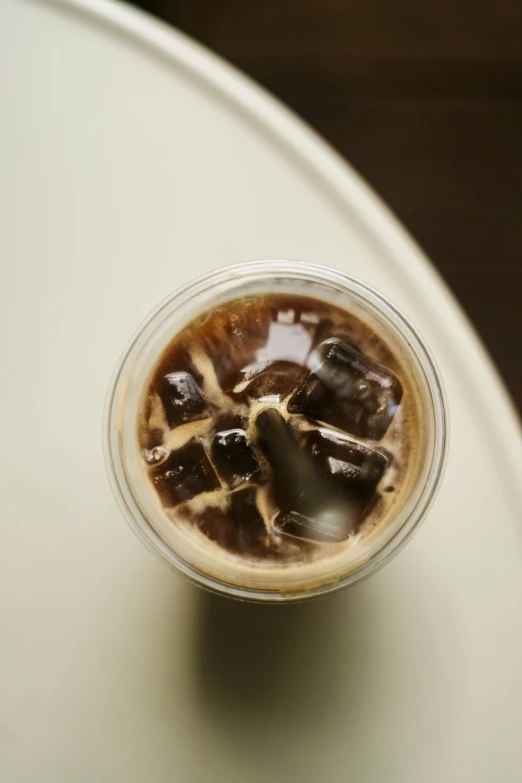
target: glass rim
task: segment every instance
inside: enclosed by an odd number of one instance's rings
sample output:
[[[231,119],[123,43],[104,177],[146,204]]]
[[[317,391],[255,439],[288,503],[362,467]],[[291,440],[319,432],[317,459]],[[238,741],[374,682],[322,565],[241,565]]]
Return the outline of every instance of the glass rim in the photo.
[[[193,582],[207,589],[239,599],[275,603],[303,600],[333,592],[367,577],[397,554],[420,526],[433,502],[440,486],[446,463],[449,441],[447,400],[441,376],[431,352],[418,330],[404,313],[384,295],[368,284],[341,271],[314,263],[283,259],[245,261],[212,270],[195,278],[173,291],[154,308],[134,332],[119,358],[107,392],[103,420],[103,448],[107,473],[113,494],[130,527],[146,547],[169,566],[180,571]],[[273,279],[273,276],[327,285],[332,283],[371,306],[391,320],[419,363],[426,382],[433,408],[434,424],[434,443],[425,484],[407,518],[381,548],[359,566],[334,580],[298,590],[251,587],[228,582],[201,570],[189,563],[166,543],[151,525],[134,497],[126,475],[120,450],[121,440],[119,427],[122,399],[125,389],[125,369],[134,361],[149,338],[171,313],[208,289],[229,282],[245,283],[249,280]]]

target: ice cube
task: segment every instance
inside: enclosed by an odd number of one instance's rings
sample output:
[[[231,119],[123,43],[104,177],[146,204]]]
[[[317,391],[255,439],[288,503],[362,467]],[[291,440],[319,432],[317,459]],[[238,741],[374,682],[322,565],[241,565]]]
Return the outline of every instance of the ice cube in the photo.
[[[297,322],[288,322],[289,312],[293,320],[296,313],[292,310],[287,313],[279,311],[276,316],[277,320],[270,322],[267,343],[257,351],[256,358],[258,362],[269,361],[288,361],[296,364],[305,365],[311,349],[315,327]]]
[[[213,314],[211,331],[201,330],[200,336],[205,351],[212,360],[217,378],[224,392],[231,391],[240,379],[240,373],[243,368],[255,362],[257,351],[264,346],[268,338],[271,315],[270,309],[261,298],[253,298],[225,304],[221,318],[219,311]]]
[[[333,433],[322,430],[308,431],[304,437],[306,447],[320,466],[323,473],[330,476],[340,488],[346,490],[350,497],[358,500],[364,505],[372,496],[388,464],[386,456],[381,452],[354,441],[348,440]]]
[[[344,341],[334,337],[323,341],[311,354],[308,361],[310,372],[289,402],[288,409],[290,413],[302,413],[312,419],[332,425],[356,436],[379,440],[384,436],[399,406],[403,392],[401,383],[391,371],[375,363]]]
[[[194,524],[211,540],[223,548],[234,554],[262,557],[270,554],[269,541],[264,522],[256,504],[256,490],[252,488],[245,488],[232,493],[228,497],[229,503],[226,511],[218,506],[208,506],[197,514],[188,513],[188,519]],[[187,513],[183,508],[181,513]]]
[[[240,380],[234,389],[234,398],[240,401],[247,401],[270,396],[282,400],[290,395],[303,381],[306,371],[302,366],[288,361],[263,361],[247,366],[241,373]]]
[[[312,454],[306,443],[299,443],[291,425],[287,423],[276,409],[266,409],[259,414],[256,420],[259,445],[272,468],[271,501],[275,511],[274,527],[279,532],[312,541],[342,541],[352,533],[359,521],[358,509],[351,499],[338,485],[327,471],[323,471],[319,462]]]
[[[244,389],[248,379],[263,373],[266,382],[266,369],[279,367],[283,363],[305,366],[317,331],[317,322],[312,318],[307,322],[301,321],[301,312],[290,307],[270,308],[262,298],[226,305],[223,319],[213,316],[213,329],[202,338],[206,352],[212,359],[218,379],[224,392],[230,392],[242,384]],[[288,394],[292,391],[287,382]]]
[[[339,543],[347,539],[354,530],[351,511],[344,514],[340,512],[339,506],[332,502],[330,507],[322,507],[316,511],[302,513],[294,509],[279,511],[274,520],[274,529],[281,534],[309,542],[326,543]]]
[[[320,470],[322,477],[330,483],[331,493],[328,498],[329,502],[321,506],[306,504],[300,499],[298,503],[284,503],[274,522],[275,528],[284,534],[315,541],[330,542],[340,541],[357,530],[364,519],[376,494],[376,488],[388,464],[386,456],[381,452],[327,431],[316,430],[306,432],[303,437],[303,447],[311,456]],[[343,520],[348,524],[343,529]]]
[[[205,418],[209,415],[202,391],[191,373],[186,371],[168,372],[162,379],[161,384],[160,395],[169,427],[173,428],[181,424]]]
[[[232,489],[246,483],[259,481],[262,477],[262,469],[247,441],[246,432],[240,428],[221,430],[213,438],[211,449],[211,455],[214,466],[221,479]]]
[[[154,485],[165,507],[173,507],[202,493],[217,490],[220,486],[220,482],[206,454],[204,447],[196,439],[192,439],[183,447],[171,452],[168,458],[158,466],[151,469],[150,474]]]

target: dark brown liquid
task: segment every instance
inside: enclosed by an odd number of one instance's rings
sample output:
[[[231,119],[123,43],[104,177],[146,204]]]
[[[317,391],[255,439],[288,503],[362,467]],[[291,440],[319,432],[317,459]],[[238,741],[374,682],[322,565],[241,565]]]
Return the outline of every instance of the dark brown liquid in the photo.
[[[150,480],[173,524],[187,525],[227,552],[255,560],[295,562],[314,557],[322,546],[341,545],[359,532],[366,519],[396,492],[397,476],[404,472],[405,451],[396,448],[403,404],[404,374],[395,356],[367,325],[338,307],[310,298],[276,294],[239,299],[204,313],[175,337],[158,361],[145,394],[139,429],[139,439]]]

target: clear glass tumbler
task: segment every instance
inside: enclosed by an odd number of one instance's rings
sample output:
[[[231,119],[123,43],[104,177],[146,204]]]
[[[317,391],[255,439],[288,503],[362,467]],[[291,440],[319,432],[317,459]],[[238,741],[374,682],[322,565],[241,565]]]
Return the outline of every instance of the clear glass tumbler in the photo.
[[[338,271],[314,264],[281,260],[249,262],[220,269],[200,277],[172,294],[152,312],[134,335],[119,361],[109,388],[104,419],[104,447],[108,475],[116,500],[135,533],[163,561],[203,587],[241,599],[274,602],[293,601],[327,593],[353,583],[377,570],[401,549],[421,523],[440,485],[446,457],[448,429],[445,398],[440,377],[429,350],[413,325],[391,302],[369,286]],[[239,558],[213,557],[181,535],[174,524],[166,519],[157,498],[151,490],[140,453],[137,422],[144,394],[156,362],[173,337],[193,319],[210,308],[244,296],[269,293],[292,294],[311,297],[341,307],[369,325],[399,359],[411,386],[419,411],[414,463],[405,489],[392,517],[355,545],[344,549],[340,555],[316,561],[311,565],[275,568],[245,566]]]

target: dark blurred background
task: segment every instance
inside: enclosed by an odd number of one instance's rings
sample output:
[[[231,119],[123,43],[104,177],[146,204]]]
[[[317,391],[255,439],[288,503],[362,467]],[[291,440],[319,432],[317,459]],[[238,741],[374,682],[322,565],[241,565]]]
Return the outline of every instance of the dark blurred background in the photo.
[[[395,0],[257,0],[135,0],[135,4],[176,26],[239,67],[290,106],[342,153],[392,208],[432,260],[464,306],[501,371],[520,411],[522,400],[522,0]]]

